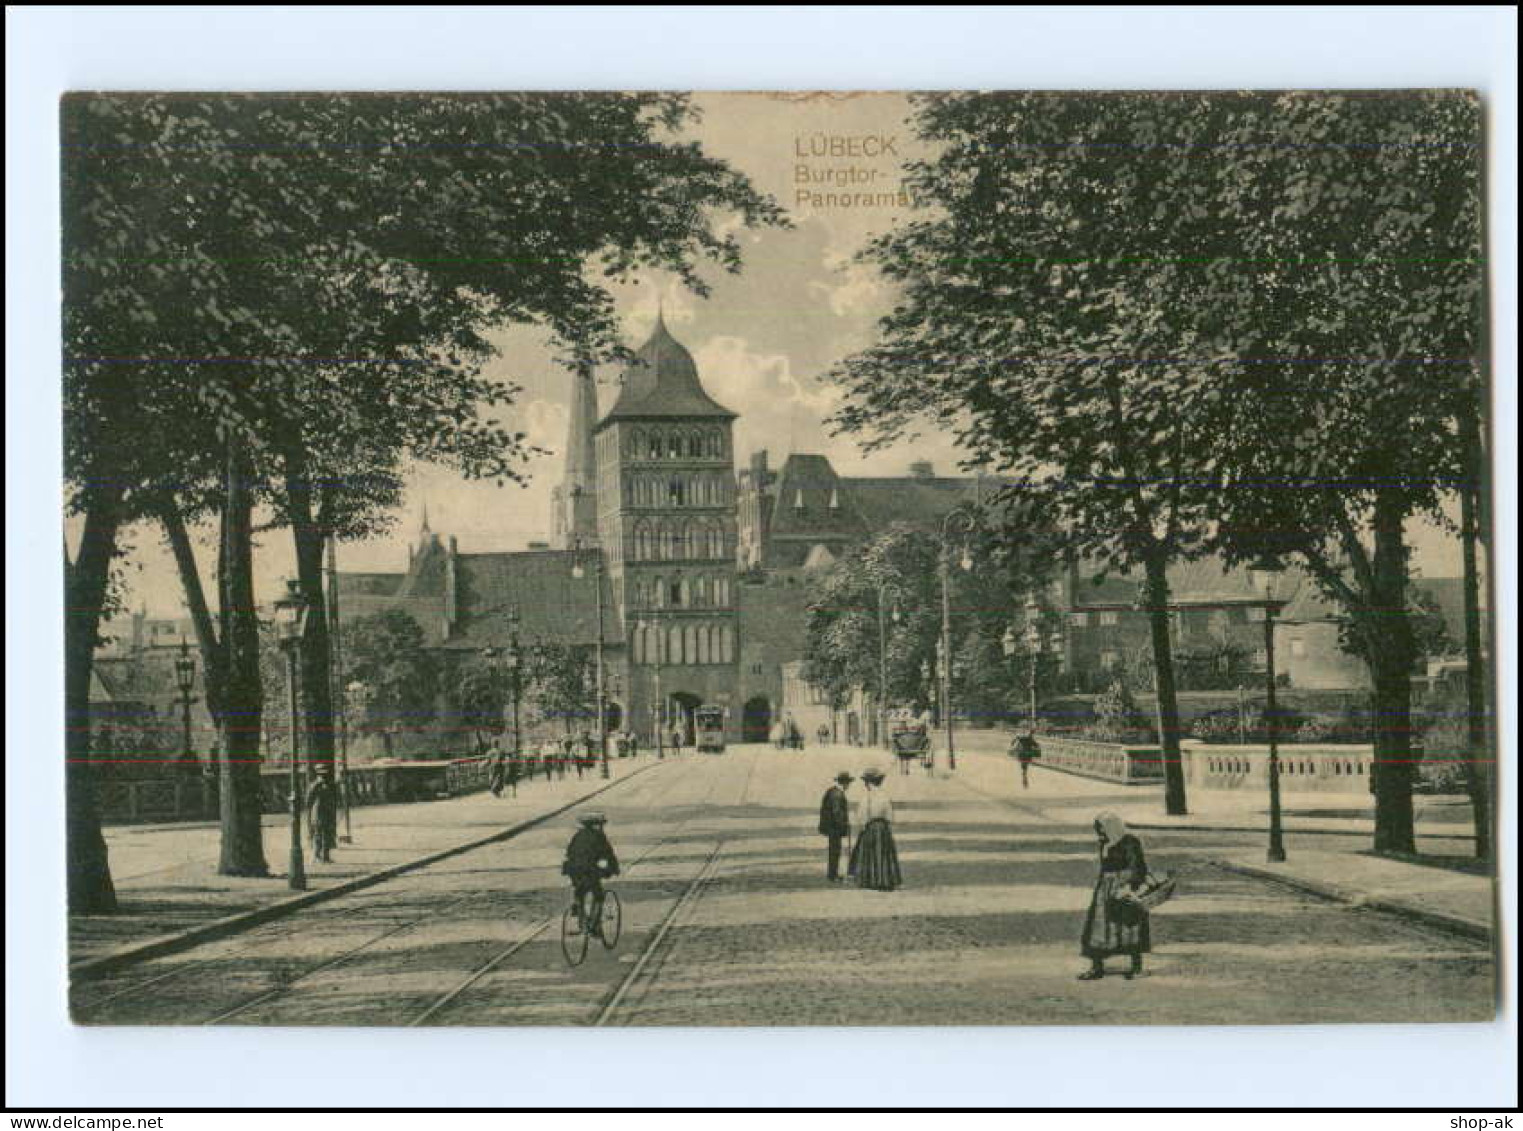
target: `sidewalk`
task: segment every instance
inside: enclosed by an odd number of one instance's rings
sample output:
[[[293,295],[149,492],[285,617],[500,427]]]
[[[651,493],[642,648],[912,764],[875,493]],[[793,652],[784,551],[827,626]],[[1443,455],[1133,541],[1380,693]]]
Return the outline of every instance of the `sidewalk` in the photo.
[[[1277,882],[1318,896],[1394,914],[1478,938],[1490,939],[1494,917],[1494,882],[1490,876],[1465,874],[1451,869],[1356,852],[1337,852],[1296,849],[1284,863],[1265,863],[1263,851],[1223,855],[1218,862],[1228,870]]]
[[[1094,802],[1101,799],[1135,829],[1195,829],[1203,831],[1264,831],[1268,830],[1268,798],[1266,790],[1215,790],[1196,787],[1187,789],[1188,814],[1174,817],[1164,812],[1162,784],[1122,785],[1055,771],[1033,762],[1029,789],[1020,789],[1018,763],[1004,754],[958,749],[959,774],[975,779],[982,788],[1003,788],[1011,792],[1011,799],[1040,805],[1045,815],[1056,822],[1088,824],[1095,814]],[[1286,790],[1282,792],[1282,825],[1287,832],[1374,836],[1373,800],[1367,792],[1317,792]],[[1418,838],[1463,842],[1474,836],[1471,802],[1463,796],[1418,796],[1414,798]]]
[[[1318,839],[1315,849],[1292,843],[1288,862],[1267,864],[1264,849],[1215,849],[1216,863],[1231,871],[1276,882],[1328,899],[1390,913],[1483,940],[1492,936],[1495,885],[1493,877],[1421,861],[1378,856],[1368,851],[1374,828],[1368,799],[1358,794],[1285,793],[1283,823],[1287,834],[1346,834],[1347,840]],[[1132,829],[1252,832],[1267,834],[1267,798],[1230,791],[1193,790],[1188,797],[1191,813],[1173,818],[1163,812],[1162,787],[1124,786],[1033,768],[1028,789],[1021,788],[1018,765],[1002,755],[959,751],[957,777],[975,791],[1027,808],[1053,822],[1084,826],[1103,808],[1119,813]],[[1472,851],[1472,827],[1468,798],[1418,797],[1418,839],[1430,853],[1464,857]]]
[[[266,918],[352,890],[430,858],[500,837],[503,833],[553,813],[661,763],[651,756],[611,762],[612,779],[605,782],[595,768],[579,780],[573,771],[564,780],[521,782],[516,796],[493,797],[485,792],[440,801],[357,807],[352,810],[353,843],[337,845],[332,863],[315,863],[304,837],[308,890],[294,893],[288,886],[289,818],[281,813],[264,817],[264,848],[271,875],[266,878],[240,878],[217,875],[220,829],[211,823],[106,827],[105,833],[120,910],[112,915],[70,916],[70,962],[75,975],[152,953],[166,953],[192,940],[215,937],[237,926],[227,921],[239,917]]]

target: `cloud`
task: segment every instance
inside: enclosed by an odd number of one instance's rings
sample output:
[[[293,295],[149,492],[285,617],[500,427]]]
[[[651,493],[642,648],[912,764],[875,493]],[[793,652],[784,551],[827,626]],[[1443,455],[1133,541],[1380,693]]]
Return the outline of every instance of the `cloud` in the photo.
[[[833,278],[827,281],[811,281],[808,285],[810,291],[823,296],[836,316],[866,315],[875,318],[888,308],[891,289],[874,266],[843,257],[836,259],[827,259],[825,266]]]

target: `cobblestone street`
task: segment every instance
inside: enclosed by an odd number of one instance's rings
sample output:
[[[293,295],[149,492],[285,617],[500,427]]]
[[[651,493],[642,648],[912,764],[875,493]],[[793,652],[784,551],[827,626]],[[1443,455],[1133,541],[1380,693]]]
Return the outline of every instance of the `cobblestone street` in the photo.
[[[559,950],[559,916],[567,895],[557,868],[576,810],[520,835],[236,935],[74,986],[74,1014],[86,1023],[787,1025],[1459,1021],[1491,1017],[1495,971],[1490,946],[1389,915],[1332,903],[1216,867],[1209,861],[1261,845],[1258,833],[1156,831],[1143,834],[1153,864],[1180,872],[1180,895],[1155,914],[1147,978],[1081,983],[1077,940],[1094,876],[1094,846],[1087,828],[1046,819],[1045,805],[1093,804],[1097,811],[1120,799],[1119,788],[1044,771],[1021,793],[1013,766],[971,762],[955,774],[888,776],[906,887],[890,894],[827,883],[823,840],[815,832],[820,794],[839,768],[858,773],[873,752],[827,747],[794,754],[749,745],[720,756],[685,755],[623,782],[590,804],[604,811],[625,872],[613,885],[624,901],[624,935],[611,953],[595,945],[585,965],[569,969]],[[1356,852],[1348,837],[1291,835],[1289,852],[1328,848]]]

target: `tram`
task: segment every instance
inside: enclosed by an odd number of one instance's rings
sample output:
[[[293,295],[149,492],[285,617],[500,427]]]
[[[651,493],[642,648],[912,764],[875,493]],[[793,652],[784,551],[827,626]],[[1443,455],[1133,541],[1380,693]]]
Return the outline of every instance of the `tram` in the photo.
[[[722,753],[725,749],[725,709],[718,706],[704,705],[694,709],[695,743],[698,751],[712,753]]]

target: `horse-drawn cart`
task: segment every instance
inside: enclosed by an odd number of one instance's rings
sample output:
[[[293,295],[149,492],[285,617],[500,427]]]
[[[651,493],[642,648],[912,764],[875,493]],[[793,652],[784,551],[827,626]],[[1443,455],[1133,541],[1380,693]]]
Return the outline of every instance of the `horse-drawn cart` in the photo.
[[[901,774],[908,774],[913,763],[918,761],[929,770],[932,760],[932,751],[928,725],[923,721],[911,719],[901,719],[892,721],[890,729],[890,746],[899,763]]]

